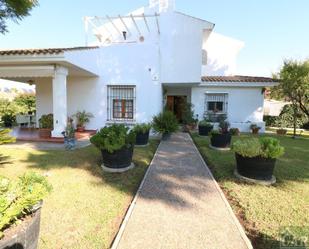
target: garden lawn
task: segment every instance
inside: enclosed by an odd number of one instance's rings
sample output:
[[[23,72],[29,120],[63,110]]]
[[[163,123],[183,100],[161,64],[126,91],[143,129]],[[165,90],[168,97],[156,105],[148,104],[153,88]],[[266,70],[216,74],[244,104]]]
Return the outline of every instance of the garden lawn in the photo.
[[[281,143],[285,148],[285,155],[277,160],[275,171],[274,173],[277,179],[277,183],[269,187],[244,183],[239,181],[234,177],[233,172],[236,164],[233,152],[216,151],[209,148],[209,137],[201,137],[196,134],[191,134],[202,155],[213,173],[214,176],[225,193],[234,211],[246,229],[249,237],[252,241],[255,248],[262,249],[275,248],[279,248],[279,230],[289,226],[293,226],[292,231],[296,230],[296,236],[301,236],[305,235],[309,237],[309,138],[304,138],[292,139],[291,137],[283,136],[269,135],[279,139]],[[233,141],[247,137],[253,135],[242,135],[239,137],[233,137]],[[301,227],[299,230],[296,226]]]
[[[41,151],[29,149],[20,150],[4,148],[0,146],[1,154],[8,157],[3,159],[0,165],[0,174],[11,178],[15,178],[27,171],[33,171],[38,172],[47,176],[49,181],[53,186],[53,192],[45,199],[42,211],[39,249],[53,249],[57,248],[84,249],[109,248],[135,192],[136,192],[148,166],[152,159],[158,144],[158,140],[151,140],[149,147],[139,148],[135,148],[134,155],[134,162],[136,166],[133,170],[120,174],[112,174],[103,172],[100,167],[101,161],[101,156],[99,151],[95,147],[91,146],[73,151]]]

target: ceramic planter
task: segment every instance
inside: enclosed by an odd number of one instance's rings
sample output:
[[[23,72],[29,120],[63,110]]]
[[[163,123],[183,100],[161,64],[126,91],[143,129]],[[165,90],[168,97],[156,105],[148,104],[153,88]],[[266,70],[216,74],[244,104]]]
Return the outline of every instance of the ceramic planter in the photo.
[[[131,165],[132,161],[134,146],[135,145],[130,145],[130,147],[128,147],[124,146],[124,147],[118,150],[111,153],[106,150],[101,150],[101,152],[103,159],[103,165],[108,168],[117,169],[121,169],[129,167]]]
[[[258,134],[260,129],[261,128],[252,128],[251,131],[252,129],[252,134]]]
[[[171,136],[171,133],[163,133],[162,136],[162,140],[165,141],[169,140]]]
[[[213,129],[213,126],[203,126],[199,125],[198,127],[199,135],[204,136],[208,136],[209,132]]]
[[[211,139],[211,146],[218,148],[229,148],[231,141],[231,137],[232,137],[230,133],[225,133],[221,134],[212,134]]]
[[[78,126],[76,129],[77,132],[84,132],[85,131],[85,127],[83,126]]]
[[[136,136],[136,145],[147,145],[149,140],[149,131],[145,133],[137,133]]]
[[[251,157],[244,157],[236,153],[235,154],[237,168],[237,170],[239,174],[248,178],[259,180],[271,180],[272,178],[273,173],[276,161],[276,159],[268,158],[264,158],[259,156],[250,158]]]
[[[51,132],[52,130],[48,128],[40,128],[39,131],[39,137],[42,138],[50,138],[51,136]]]
[[[29,220],[27,219],[17,226],[17,227],[11,235],[9,231],[8,233],[5,237],[0,240],[0,249],[16,249],[37,249],[38,245],[38,241],[40,228],[40,218],[41,212],[39,207],[36,211],[34,211]]]

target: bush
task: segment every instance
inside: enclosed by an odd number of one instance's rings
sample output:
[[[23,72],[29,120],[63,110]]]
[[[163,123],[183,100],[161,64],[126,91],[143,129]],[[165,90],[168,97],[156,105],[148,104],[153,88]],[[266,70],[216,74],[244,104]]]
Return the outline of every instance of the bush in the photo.
[[[134,126],[133,131],[137,134],[145,134],[149,132],[152,126],[151,124],[145,123],[141,123],[143,124],[138,124]]]
[[[125,146],[129,147],[134,145],[136,136],[134,131],[132,129],[130,132],[129,128],[122,124],[114,124],[110,126],[102,128],[99,132],[90,138],[90,142],[99,149],[109,151],[107,152],[112,153],[124,147]]]
[[[255,157],[259,156],[265,158],[277,158],[283,155],[284,153],[284,148],[280,145],[279,140],[269,137],[263,137],[259,138],[249,138],[241,140],[238,140],[233,143],[232,148],[234,152],[244,157]]]
[[[39,120],[39,124],[40,128],[45,129],[53,129],[53,114],[48,114],[46,115],[42,115],[40,119]]]
[[[229,133],[230,131],[230,134],[234,136],[238,136],[240,132],[238,128],[230,128]]]
[[[279,140],[269,137],[261,137],[260,140],[262,152],[262,154],[261,156],[265,158],[277,158],[283,155],[284,153],[284,149],[280,144]]]
[[[8,129],[0,129],[0,146],[1,144],[12,143],[16,141],[16,139],[15,138],[9,135],[10,130]]]
[[[33,173],[26,173],[14,182],[4,177],[0,176],[0,238],[3,236],[3,231],[19,219],[31,213],[31,209],[43,199],[52,189],[51,185],[47,182],[46,178],[40,175]]]
[[[309,130],[309,122],[305,123],[302,125],[303,130],[304,129]]]
[[[215,135],[221,134],[222,133],[218,130],[214,130],[210,131],[209,135],[210,133],[210,136]]]
[[[190,103],[186,103],[184,107],[182,118],[182,121],[184,125],[187,125],[196,124],[198,120],[194,117],[194,105]]]
[[[233,143],[232,148],[236,153],[244,157],[255,157],[261,155],[261,144],[258,138],[249,138],[251,139],[238,140]]]
[[[16,119],[15,115],[8,113],[6,114],[4,114],[1,118],[2,121],[4,125],[4,127],[11,127],[15,124],[16,120]]]
[[[290,104],[284,106],[279,116],[277,117],[268,116],[264,116],[264,121],[266,122],[266,126],[278,127],[293,128],[294,119],[293,116],[294,111],[293,110],[293,106]],[[305,114],[303,114],[299,109],[298,111],[299,115],[297,117],[296,128],[300,128],[305,124],[309,121],[308,120]]]
[[[229,127],[230,127],[230,123],[228,121],[224,120],[220,120],[219,125],[219,126],[221,133],[228,133]]]
[[[258,126],[258,125],[254,123],[250,125],[250,129],[252,130],[256,130],[254,129],[259,130],[262,128]]]
[[[170,133],[174,132],[178,130],[178,122],[176,116],[170,111],[165,110],[156,116],[153,117],[153,128],[156,132],[164,134],[165,133]]]
[[[199,122],[198,125],[202,127],[214,128],[213,127],[213,125],[206,120],[203,120]]]

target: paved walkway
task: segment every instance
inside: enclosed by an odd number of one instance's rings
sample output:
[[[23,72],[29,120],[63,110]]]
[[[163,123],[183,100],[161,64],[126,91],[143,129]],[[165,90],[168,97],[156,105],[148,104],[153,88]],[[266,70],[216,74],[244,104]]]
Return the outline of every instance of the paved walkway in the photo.
[[[219,249],[229,248],[234,249],[252,248],[242,228],[235,217],[222,192],[213,178],[188,134],[176,133],[171,140],[161,143],[151,165],[144,181],[131,207],[115,240],[112,248],[125,249]]]

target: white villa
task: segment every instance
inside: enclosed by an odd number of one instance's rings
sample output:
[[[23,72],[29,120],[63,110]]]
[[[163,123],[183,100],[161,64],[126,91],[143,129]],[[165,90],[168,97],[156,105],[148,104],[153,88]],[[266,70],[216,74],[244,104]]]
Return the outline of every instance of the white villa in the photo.
[[[175,11],[174,0],[150,0],[149,6],[141,8],[123,16],[85,17],[87,32],[91,32],[94,39],[87,42],[92,46],[69,48],[59,48],[12,50],[0,51],[0,78],[22,82],[30,82],[36,86],[37,106],[36,121],[44,114],[54,113],[54,124],[53,137],[62,137],[61,133],[65,128],[68,117],[80,110],[86,110],[94,115],[87,127],[94,130],[115,122],[131,124],[151,121],[153,116],[159,113],[166,104],[178,116],[181,104],[185,101],[192,103],[199,120],[208,117],[214,120],[221,115],[226,115],[232,127],[245,131],[249,130],[250,122],[258,124],[264,130],[263,114],[264,88],[277,84],[271,78],[240,76],[233,76],[236,65],[236,56],[244,44],[237,40],[214,33],[214,24],[210,22]]]

